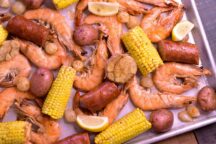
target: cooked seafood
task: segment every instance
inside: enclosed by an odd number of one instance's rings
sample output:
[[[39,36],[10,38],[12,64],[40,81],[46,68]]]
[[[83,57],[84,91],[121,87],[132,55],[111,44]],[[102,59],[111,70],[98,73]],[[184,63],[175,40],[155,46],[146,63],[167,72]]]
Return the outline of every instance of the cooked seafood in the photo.
[[[79,0],[79,1],[76,7],[75,16],[75,25],[78,26],[82,25],[83,23],[84,18],[85,18],[84,14],[84,10],[87,8],[89,0]]]
[[[18,113],[22,115],[20,116],[25,116],[28,121],[29,119],[32,123],[33,124],[39,128],[34,131],[34,130],[31,131],[30,138],[30,142],[34,143],[35,144],[51,144],[55,142],[59,139],[60,135],[60,127],[58,122],[46,116],[41,113],[41,109],[37,106],[29,102],[24,101],[20,103],[16,103],[16,108],[18,109]]]
[[[211,73],[208,69],[198,68],[200,67],[193,65],[183,64],[171,62],[170,63],[166,63],[158,68],[156,70],[154,74],[153,75],[153,81],[157,89],[161,91],[162,92],[167,92],[176,94],[180,94],[189,90],[197,86],[198,84],[198,78],[203,75],[210,75]]]
[[[58,49],[56,53],[52,55],[46,54],[46,53],[43,49],[32,43],[28,41],[20,40],[17,39],[20,45],[20,49],[23,54],[34,64],[39,67],[43,68],[52,69],[56,69],[60,67],[64,62],[64,59],[65,61],[67,55],[65,50],[64,49],[60,44],[57,39],[53,39],[53,43],[57,46]]]
[[[24,100],[25,99],[34,99],[34,96],[27,92],[23,92],[19,91],[15,88],[7,88],[0,92],[0,102],[1,100],[0,109],[0,119],[4,117],[5,114],[13,104],[15,101],[15,100],[20,102]]]
[[[96,51],[91,58],[91,64],[90,68],[85,68],[88,70],[77,73],[77,74],[81,74],[75,77],[74,86],[75,87],[81,90],[85,91],[89,91],[93,89],[99,85],[101,83],[102,83],[105,73],[106,61],[108,57],[106,45],[104,40],[100,40],[97,45],[97,47]]]
[[[118,16],[112,16],[102,17],[93,15],[89,15],[84,19],[84,23],[87,24],[100,24],[100,26],[103,32],[108,35],[107,45],[109,50],[112,55],[119,54],[123,53],[123,48],[122,50],[120,38],[122,31],[122,24],[118,22],[117,17]]]
[[[83,58],[81,54],[82,51],[81,48],[74,43],[72,37],[72,32],[69,26],[68,24],[67,26],[66,20],[59,12],[46,8],[40,8],[42,9],[31,10],[26,12],[24,15],[25,18],[33,20],[40,20],[45,22],[46,23],[50,24],[51,26],[54,30],[57,35],[58,38],[61,43],[66,46],[69,50],[73,51],[75,55],[76,55],[80,58],[83,59]]]
[[[136,0],[118,0],[118,3],[119,1],[121,11],[126,11],[130,14],[133,15],[142,14],[147,12],[149,8],[148,5],[141,3]]]
[[[128,84],[130,98],[135,106],[140,108],[144,110],[155,110],[165,108],[178,108],[183,107],[187,104],[193,101],[196,101],[196,97],[185,96],[181,96],[172,94],[164,93],[151,93],[139,85],[138,81],[136,77],[134,77]]]
[[[109,124],[112,124],[117,117],[118,115],[127,103],[128,101],[128,93],[127,95],[126,90],[122,90],[119,96],[107,105],[101,113],[102,116],[107,116],[109,120]]]
[[[141,26],[144,31],[148,36],[152,42],[158,42],[165,39],[170,35],[173,28],[181,19],[183,15],[183,7],[182,5],[178,5],[178,7],[170,7],[166,8],[156,7],[152,9],[145,15],[144,16],[141,22]]]
[[[18,77],[28,77],[30,75],[31,67],[31,66],[27,59],[22,55],[19,54],[10,60],[1,62],[0,65],[0,86],[7,87],[13,86],[14,84],[15,79]]]

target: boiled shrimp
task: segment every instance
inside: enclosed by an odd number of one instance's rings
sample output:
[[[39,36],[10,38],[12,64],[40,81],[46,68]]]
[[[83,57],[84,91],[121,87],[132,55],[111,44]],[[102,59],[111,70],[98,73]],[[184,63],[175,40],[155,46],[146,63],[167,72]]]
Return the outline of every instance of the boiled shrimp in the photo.
[[[66,58],[67,57],[66,52],[63,47],[59,44],[58,40],[55,39],[53,40],[55,45],[57,46],[57,51],[56,53],[52,55],[46,54],[46,53],[43,49],[32,43],[27,41],[17,39],[20,45],[20,49],[23,54],[34,64],[39,67],[50,69],[56,69],[60,67],[63,63]]]
[[[183,64],[171,62],[163,65],[158,68],[153,75],[153,81],[158,90],[162,91],[163,92],[167,92],[176,94],[180,94],[189,90],[197,86],[198,82],[198,77],[204,75],[209,75],[212,73],[207,69],[203,69],[198,67],[198,66],[186,64]]]
[[[129,14],[134,15],[146,13],[148,11],[149,7],[148,5],[141,3],[135,0],[118,0],[118,1],[120,5],[120,10],[123,11],[127,11]]]
[[[31,131],[30,138],[30,142],[34,144],[51,144],[55,142],[59,139],[60,135],[60,126],[58,122],[46,116],[41,113],[41,109],[37,106],[31,103],[26,103],[25,101],[21,103],[16,103],[16,108],[17,106],[18,111],[21,115],[26,116],[26,119],[31,121],[32,123],[38,127],[38,129],[33,131],[33,130]]]
[[[78,26],[82,25],[83,24],[84,16],[84,10],[87,8],[88,4],[88,2],[91,0],[80,0],[77,5],[76,7],[75,16],[75,25]]]
[[[40,8],[42,9],[31,10],[26,12],[24,15],[25,18],[33,20],[41,20],[50,24],[54,29],[54,30],[57,34],[59,41],[64,45],[70,50],[74,52],[74,54],[78,56],[79,58],[83,59],[83,57],[81,54],[82,51],[80,47],[74,43],[73,39],[72,38],[72,31],[70,27],[67,23],[65,18],[59,12],[46,8]]]
[[[141,26],[144,31],[148,36],[152,42],[158,42],[165,39],[170,36],[171,33],[173,28],[181,19],[183,15],[183,7],[184,6],[180,5],[177,7],[172,7],[164,8],[156,7],[152,9],[145,15],[144,16],[141,22]]]
[[[148,4],[160,7],[166,7],[173,6],[177,6],[178,4],[176,1],[172,0],[135,0],[137,1]]]
[[[129,94],[132,101],[134,105],[144,110],[155,110],[165,108],[177,108],[182,107],[189,103],[193,101],[196,101],[196,97],[184,96],[177,95],[165,93],[151,93],[139,85],[139,84],[136,77],[134,77],[128,84],[129,90]]]
[[[105,107],[101,114],[103,116],[104,116],[108,117],[109,121],[109,124],[112,124],[117,117],[120,112],[124,107],[128,101],[128,95],[124,89],[123,91],[121,91],[120,95]]]
[[[108,58],[107,49],[106,45],[104,40],[100,40],[97,45],[96,51],[91,58],[91,64],[90,68],[86,68],[87,70],[79,72],[75,78],[74,84],[74,88],[75,87],[81,90],[85,91],[89,91],[93,89],[98,86],[102,82],[105,75],[105,72],[106,62]]]
[[[15,88],[7,88],[0,92],[0,103],[1,101],[0,108],[0,119],[4,117],[5,114],[14,103],[15,101],[19,101],[20,102],[24,100],[25,99],[34,99],[34,96],[27,92],[21,92],[19,91]]]
[[[123,53],[123,48],[121,47],[121,43],[120,39],[122,32],[122,24],[117,21],[117,17],[115,16],[111,16],[103,17],[92,15],[90,15],[86,17],[84,21],[85,24],[100,24],[102,26],[103,30],[108,36],[107,45],[109,50],[112,55],[119,54]]]
[[[13,86],[14,84],[15,79],[18,77],[28,77],[30,74],[31,70],[31,66],[27,59],[22,55],[20,54],[18,54],[10,60],[8,61],[4,61],[0,63],[0,86],[7,87]]]

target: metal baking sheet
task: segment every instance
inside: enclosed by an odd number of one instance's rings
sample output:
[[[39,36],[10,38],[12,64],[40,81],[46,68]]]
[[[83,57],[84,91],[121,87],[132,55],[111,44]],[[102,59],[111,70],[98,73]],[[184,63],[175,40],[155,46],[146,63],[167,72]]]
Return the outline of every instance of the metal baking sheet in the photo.
[[[199,48],[201,56],[201,65],[205,67],[210,68],[214,74],[210,78],[203,77],[200,79],[198,88],[190,90],[190,91],[184,94],[188,95],[192,95],[190,96],[196,95],[199,89],[208,84],[216,88],[216,63],[215,59],[212,54],[212,52],[207,39],[198,11],[194,0],[181,0],[186,9],[186,14],[183,18],[189,20],[195,24],[195,27],[190,35],[190,41],[197,44]],[[177,113],[183,109],[172,109],[175,118],[173,128],[168,132],[160,134],[155,133],[151,130],[142,134],[126,143],[131,144],[144,144],[153,143],[177,135],[205,126],[212,123],[216,122],[216,112],[207,113],[201,112],[201,116],[192,122],[188,123],[183,123],[179,121],[177,117]],[[61,130],[61,138],[84,131],[78,127],[75,123],[68,123],[63,119],[59,120],[62,129]],[[75,11],[74,6],[65,9],[61,12],[67,19],[68,24],[70,24],[73,28],[73,23],[71,20],[71,14]],[[127,113],[131,111],[135,108],[131,102],[129,101],[119,115],[117,119],[121,118],[123,116]],[[6,115],[3,121],[11,121],[16,120],[16,114],[12,107]],[[71,108],[72,98],[75,92],[73,89],[70,100],[68,104],[68,108]],[[50,0],[46,0],[46,4],[50,5]],[[145,112],[146,116],[149,117],[150,112]]]

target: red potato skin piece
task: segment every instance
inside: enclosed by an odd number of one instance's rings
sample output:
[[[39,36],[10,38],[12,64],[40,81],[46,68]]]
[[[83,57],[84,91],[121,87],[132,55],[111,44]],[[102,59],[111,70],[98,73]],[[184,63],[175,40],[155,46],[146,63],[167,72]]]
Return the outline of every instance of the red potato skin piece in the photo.
[[[186,42],[174,42],[170,40],[163,40],[158,43],[159,48],[158,50],[163,61],[181,62],[183,63],[194,64],[199,64],[199,51],[196,45]]]
[[[77,134],[70,136],[67,137],[61,140],[54,144],[90,144],[90,139],[88,133],[80,133],[82,134]]]
[[[22,0],[29,10],[30,9],[34,9],[41,8],[39,7],[43,4],[44,0]]]
[[[80,102],[80,107],[83,108],[87,109],[94,113],[95,112],[102,110],[105,106],[113,100],[120,94],[120,90],[118,88],[114,83],[109,82],[105,82],[98,87],[82,96],[81,95]]]
[[[6,27],[7,31],[11,34],[15,36],[25,40],[30,41],[40,46],[43,46],[48,38],[49,34],[49,30],[44,27],[39,25],[35,23],[30,20],[27,19],[22,16],[16,16],[9,20],[9,21]]]

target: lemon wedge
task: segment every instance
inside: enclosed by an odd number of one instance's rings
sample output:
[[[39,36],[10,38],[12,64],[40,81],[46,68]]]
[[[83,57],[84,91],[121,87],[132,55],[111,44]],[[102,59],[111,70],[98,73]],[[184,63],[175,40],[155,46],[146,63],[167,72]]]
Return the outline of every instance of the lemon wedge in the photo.
[[[88,2],[88,10],[92,13],[99,16],[111,16],[117,14],[119,9],[119,3],[115,2]]]
[[[183,40],[186,35],[193,29],[194,25],[194,24],[189,21],[185,20],[187,21],[183,21],[179,23],[173,28],[172,33],[172,40],[175,41],[179,41]]]
[[[108,117],[94,116],[90,116],[78,115],[77,118],[77,122],[80,127],[86,130],[93,132],[100,132],[104,130],[109,124]]]

